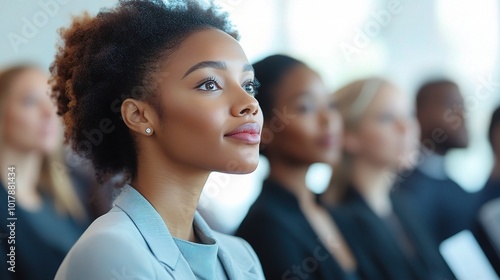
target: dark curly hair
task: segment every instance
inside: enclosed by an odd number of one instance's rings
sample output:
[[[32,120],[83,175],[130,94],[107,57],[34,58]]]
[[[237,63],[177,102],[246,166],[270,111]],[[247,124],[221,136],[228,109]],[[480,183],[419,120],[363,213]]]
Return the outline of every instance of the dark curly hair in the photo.
[[[103,9],[93,18],[86,13],[74,19],[70,27],[60,30],[61,39],[55,59],[50,68],[52,76],[51,82],[58,108],[58,114],[62,116],[65,124],[65,139],[77,154],[93,163],[99,181],[103,182],[111,176],[123,172],[126,180],[134,176],[137,170],[137,149],[132,134],[121,118],[120,109],[122,102],[127,98],[143,100],[153,105],[161,116],[162,112],[157,103],[159,96],[155,91],[155,74],[159,74],[160,62],[174,52],[181,42],[193,32],[209,28],[219,29],[238,40],[238,35],[224,13],[211,2],[206,6],[191,0],[172,0],[165,3],[159,0],[133,0],[119,2],[118,6],[112,9]]]

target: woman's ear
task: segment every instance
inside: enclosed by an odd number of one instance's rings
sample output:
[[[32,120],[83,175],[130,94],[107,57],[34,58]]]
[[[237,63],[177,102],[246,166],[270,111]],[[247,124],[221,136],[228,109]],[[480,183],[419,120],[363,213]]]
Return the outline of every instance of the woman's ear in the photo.
[[[360,152],[361,148],[361,142],[358,135],[354,132],[350,131],[344,131],[343,139],[344,143],[343,143],[345,151],[349,154],[354,155],[358,154]]]
[[[125,99],[121,106],[121,113],[123,120],[129,129],[139,134],[148,136],[153,134],[155,127],[155,120],[152,113],[153,108],[146,103],[146,102],[130,98]]]

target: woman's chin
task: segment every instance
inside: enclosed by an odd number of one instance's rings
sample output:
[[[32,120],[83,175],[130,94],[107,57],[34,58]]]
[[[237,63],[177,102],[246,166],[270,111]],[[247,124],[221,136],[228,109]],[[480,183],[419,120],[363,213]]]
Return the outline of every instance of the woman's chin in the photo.
[[[256,159],[251,159],[247,158],[239,160],[231,160],[227,163],[225,167],[214,171],[230,174],[248,174],[254,172],[257,168],[259,161],[259,157],[258,155],[254,158]]]

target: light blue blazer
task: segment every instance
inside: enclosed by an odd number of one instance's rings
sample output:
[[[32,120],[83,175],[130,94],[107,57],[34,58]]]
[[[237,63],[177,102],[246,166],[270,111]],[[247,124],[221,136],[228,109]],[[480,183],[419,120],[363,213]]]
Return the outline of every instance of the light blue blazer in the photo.
[[[114,206],[108,213],[95,220],[71,249],[61,265],[55,277],[56,280],[132,280],[173,279],[188,280],[196,278],[188,263],[181,253],[160,215],[146,199],[130,185],[126,185],[115,201]],[[200,215],[196,212],[194,223],[204,235],[214,240],[218,246],[217,256],[230,280],[236,280],[265,279],[262,270],[260,263],[255,253],[248,243],[242,239],[212,231]]]

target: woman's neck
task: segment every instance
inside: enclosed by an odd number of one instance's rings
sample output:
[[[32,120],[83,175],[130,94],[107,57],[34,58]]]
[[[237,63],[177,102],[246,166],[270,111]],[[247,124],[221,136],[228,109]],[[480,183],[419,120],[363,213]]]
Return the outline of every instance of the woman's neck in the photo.
[[[15,166],[15,192],[17,201],[21,206],[27,210],[33,210],[39,207],[41,203],[41,199],[37,189],[40,177],[43,157],[41,154],[33,152],[20,152],[5,145],[1,150],[0,167],[1,165],[0,177],[5,188],[8,186],[8,177],[7,175],[9,166]]]
[[[168,229],[172,236],[181,239],[196,242],[193,226],[194,217],[199,199],[203,188],[210,173],[211,172],[196,170],[187,166],[181,166],[166,159],[160,159],[150,156],[138,157],[138,167],[137,176],[132,180],[131,185],[141,193],[153,206],[163,219]]]
[[[352,182],[357,191],[358,191],[365,200],[369,206],[377,215],[382,216],[388,215],[392,211],[392,207],[390,199],[390,193],[393,182],[392,176],[390,176],[390,171],[388,168],[380,167],[363,160],[356,160],[353,162],[352,175]]]
[[[308,164],[296,165],[290,164],[285,161],[274,159],[270,159],[270,172],[269,179],[277,182],[296,197],[299,202],[300,206],[308,206],[315,203],[315,197],[313,193],[307,188],[306,181],[306,176],[309,166]]]

